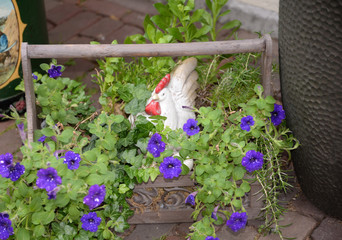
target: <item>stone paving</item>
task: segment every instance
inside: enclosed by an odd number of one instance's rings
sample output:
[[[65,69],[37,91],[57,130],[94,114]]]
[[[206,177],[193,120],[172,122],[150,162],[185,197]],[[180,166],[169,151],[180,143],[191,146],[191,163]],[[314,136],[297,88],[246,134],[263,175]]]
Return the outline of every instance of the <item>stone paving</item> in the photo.
[[[46,0],[46,12],[50,43],[78,44],[93,41],[97,41],[101,43],[110,43],[115,39],[122,44],[126,36],[138,33],[143,33],[142,23],[145,15],[156,13],[149,0],[132,0],[128,1],[108,0]],[[302,193],[295,181],[295,188],[287,195],[282,196],[287,210],[281,223],[283,225],[291,224],[283,230],[283,236],[302,240],[335,240],[342,239],[342,222],[326,215],[310,203]],[[152,240],[156,239],[173,240],[184,239],[189,231],[190,223],[179,223],[177,224],[148,224],[132,226],[122,236],[128,240]],[[93,59],[61,59],[62,63],[71,62],[75,63],[66,67],[65,76],[75,79],[83,80],[87,85],[88,91],[94,95],[93,100],[97,99],[99,92],[97,85],[93,82],[91,77],[97,62]],[[20,151],[21,141],[14,120],[0,122],[0,155],[9,152],[14,153],[16,159],[20,159]],[[257,232],[257,228],[262,222],[255,220],[248,222],[247,228],[235,234],[224,226],[217,227],[217,236],[222,240],[230,239],[261,240],[280,239],[277,235],[271,235],[263,236]],[[240,38],[256,38],[256,35],[242,30],[238,33]],[[277,47],[277,40],[274,39],[274,55],[276,61],[278,56]]]

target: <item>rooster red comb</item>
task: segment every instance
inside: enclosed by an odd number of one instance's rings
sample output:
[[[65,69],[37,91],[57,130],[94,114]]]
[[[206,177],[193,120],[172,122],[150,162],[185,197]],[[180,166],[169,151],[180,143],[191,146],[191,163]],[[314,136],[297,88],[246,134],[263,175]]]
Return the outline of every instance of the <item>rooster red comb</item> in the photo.
[[[157,94],[165,87],[169,84],[170,80],[170,74],[168,74],[163,78],[162,78],[160,82],[158,84],[155,89],[155,93],[157,93]]]

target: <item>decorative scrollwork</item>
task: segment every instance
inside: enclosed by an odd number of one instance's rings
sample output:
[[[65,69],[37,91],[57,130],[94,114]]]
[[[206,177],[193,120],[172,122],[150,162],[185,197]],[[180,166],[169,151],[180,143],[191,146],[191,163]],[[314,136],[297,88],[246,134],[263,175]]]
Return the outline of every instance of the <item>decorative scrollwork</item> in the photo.
[[[142,212],[162,210],[169,210],[191,208],[191,206],[186,205],[185,202],[186,197],[193,191],[192,187],[163,187],[159,188],[143,188],[135,189],[132,198],[127,201],[135,212]]]

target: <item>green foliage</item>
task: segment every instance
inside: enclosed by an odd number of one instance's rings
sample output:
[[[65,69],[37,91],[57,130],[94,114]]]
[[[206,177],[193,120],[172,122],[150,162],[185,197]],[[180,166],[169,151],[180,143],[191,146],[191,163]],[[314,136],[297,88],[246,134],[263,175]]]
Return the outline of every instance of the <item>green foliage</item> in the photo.
[[[54,121],[62,123],[63,125],[68,124],[76,124],[95,111],[95,108],[91,106],[90,97],[86,95],[84,90],[85,86],[78,82],[69,78],[65,77],[50,78],[47,74],[42,75],[36,72],[35,74],[38,78],[37,80],[33,79],[34,83],[34,89],[37,96],[36,103],[42,109],[38,116],[44,119],[49,115]],[[51,64],[58,65],[54,59],[50,65],[46,64],[41,64],[41,69],[47,72]],[[23,81],[17,89],[24,90]],[[64,66],[59,65],[63,68],[61,69],[64,70]]]

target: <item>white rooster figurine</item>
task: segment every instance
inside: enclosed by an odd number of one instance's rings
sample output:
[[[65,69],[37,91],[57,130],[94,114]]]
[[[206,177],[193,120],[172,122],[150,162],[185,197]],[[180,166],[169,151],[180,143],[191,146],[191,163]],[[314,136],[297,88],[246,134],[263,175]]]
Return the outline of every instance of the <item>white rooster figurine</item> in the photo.
[[[195,70],[197,63],[197,59],[192,57],[185,60],[178,65],[171,73],[166,75],[159,83],[152,93],[152,97],[148,101],[145,111],[148,115],[160,115],[166,117],[165,126],[168,126],[172,129],[182,128],[189,118],[195,118],[195,113],[190,109],[194,104],[196,97],[196,90],[198,87],[197,78],[198,80],[198,74]]]

